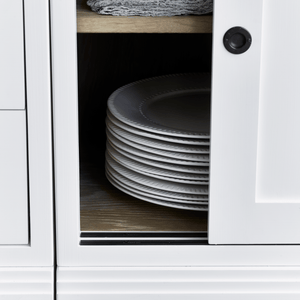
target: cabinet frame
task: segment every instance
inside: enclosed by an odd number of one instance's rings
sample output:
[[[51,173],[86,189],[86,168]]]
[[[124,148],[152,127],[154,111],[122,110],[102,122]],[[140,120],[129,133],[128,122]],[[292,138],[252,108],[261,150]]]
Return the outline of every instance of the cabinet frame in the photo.
[[[219,245],[187,246],[80,246],[80,207],[79,184],[79,152],[78,127],[77,78],[77,50],[76,37],[77,32],[76,15],[76,1],[68,0],[63,3],[58,0],[51,0],[51,24],[53,88],[54,148],[56,213],[58,246],[57,248],[58,266],[68,267],[83,266],[175,266],[264,266],[275,265],[279,266],[300,265],[299,245],[229,245],[225,246]]]
[[[0,267],[39,267],[53,266],[54,260],[53,210],[52,159],[52,134],[51,111],[51,84],[50,61],[49,15],[49,0],[24,0],[25,52],[26,73],[27,123],[28,163],[29,212],[30,226],[30,237],[29,244],[25,245],[10,245],[0,246]]]

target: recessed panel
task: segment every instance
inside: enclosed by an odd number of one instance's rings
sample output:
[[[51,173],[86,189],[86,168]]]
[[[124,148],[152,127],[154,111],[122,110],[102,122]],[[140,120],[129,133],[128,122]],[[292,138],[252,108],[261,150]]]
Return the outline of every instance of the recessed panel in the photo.
[[[0,111],[0,245],[13,244],[28,244],[28,199],[27,176],[26,129],[26,124],[25,111]]]
[[[259,104],[259,120],[257,166],[257,177],[256,198],[257,202],[277,203],[300,202],[300,92],[299,88],[300,70],[300,62],[299,55],[300,51],[299,22],[298,12],[300,11],[300,1],[288,1],[291,5],[282,5],[282,1],[274,0],[264,2],[264,10],[262,40],[261,92]],[[284,42],[279,42],[278,37],[291,42],[289,46]]]
[[[0,41],[1,39],[0,55],[0,109],[25,109],[25,95],[24,88],[25,84],[24,73],[24,49],[23,26],[23,0],[15,0],[13,1],[1,1],[0,18]]]

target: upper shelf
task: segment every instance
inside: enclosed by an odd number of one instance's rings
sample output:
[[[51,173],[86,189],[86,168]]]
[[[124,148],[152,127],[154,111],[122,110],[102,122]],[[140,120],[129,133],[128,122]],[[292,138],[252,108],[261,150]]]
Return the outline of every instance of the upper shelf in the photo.
[[[212,33],[212,15],[194,16],[159,17],[128,17],[108,16],[100,15],[92,11],[86,3],[86,0],[77,0],[77,32],[80,33]]]

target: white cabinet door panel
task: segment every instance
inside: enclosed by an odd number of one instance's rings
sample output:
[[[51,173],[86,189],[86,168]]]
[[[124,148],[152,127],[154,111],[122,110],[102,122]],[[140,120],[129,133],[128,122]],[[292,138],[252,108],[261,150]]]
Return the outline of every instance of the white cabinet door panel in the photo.
[[[25,109],[24,68],[24,50],[23,27],[23,0],[8,1],[2,0],[0,2],[1,7],[0,12],[0,39],[1,43],[0,52],[0,109]]]
[[[283,3],[279,0],[216,0],[214,16],[213,91],[212,96],[211,163],[209,221],[209,243],[214,244],[300,244],[300,92],[299,88],[300,76],[300,2],[296,0],[288,0]],[[252,36],[252,45],[247,52],[237,55],[229,53],[223,45],[223,37],[227,30],[235,26],[241,26],[248,30]]]
[[[25,111],[0,111],[0,245],[7,244],[28,244],[28,199],[27,176],[27,161],[26,138],[26,115]]]

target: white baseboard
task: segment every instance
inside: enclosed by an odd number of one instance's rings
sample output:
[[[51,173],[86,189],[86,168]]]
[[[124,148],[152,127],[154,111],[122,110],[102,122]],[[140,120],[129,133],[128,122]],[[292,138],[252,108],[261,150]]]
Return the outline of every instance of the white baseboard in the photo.
[[[54,267],[32,267],[34,268],[26,267],[7,267],[5,268],[0,268],[0,299],[3,300],[54,300]]]
[[[57,300],[97,300],[151,300],[155,299],[164,300],[258,300],[300,300],[300,267],[208,267],[158,268],[154,267],[124,268],[109,267],[99,268],[94,267],[85,268],[59,267],[57,275]]]

